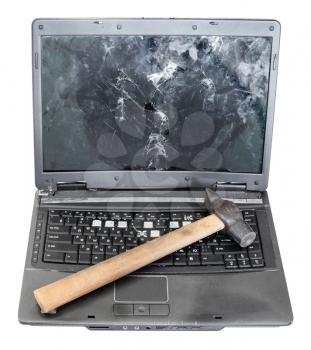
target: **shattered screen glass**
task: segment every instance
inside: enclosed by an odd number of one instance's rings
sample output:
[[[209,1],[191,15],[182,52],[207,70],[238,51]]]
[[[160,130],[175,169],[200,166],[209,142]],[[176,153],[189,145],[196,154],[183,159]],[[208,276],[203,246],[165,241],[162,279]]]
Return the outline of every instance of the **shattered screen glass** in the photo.
[[[43,151],[44,171],[129,170],[211,171],[249,173],[261,173],[267,110],[267,101],[272,39],[268,37],[197,36],[42,36],[42,81]]]

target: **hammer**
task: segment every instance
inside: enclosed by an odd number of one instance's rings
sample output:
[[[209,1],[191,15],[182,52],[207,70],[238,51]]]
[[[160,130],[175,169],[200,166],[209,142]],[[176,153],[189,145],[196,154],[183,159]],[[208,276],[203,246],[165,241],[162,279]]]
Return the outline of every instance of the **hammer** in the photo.
[[[89,293],[112,282],[178,250],[225,228],[230,237],[242,247],[246,247],[252,243],[256,239],[256,234],[244,220],[239,208],[233,203],[219,197],[217,193],[207,188],[205,204],[207,209],[213,213],[203,218],[146,243],[92,266],[52,283],[35,290],[34,296],[41,309],[41,313],[48,313],[65,304]]]

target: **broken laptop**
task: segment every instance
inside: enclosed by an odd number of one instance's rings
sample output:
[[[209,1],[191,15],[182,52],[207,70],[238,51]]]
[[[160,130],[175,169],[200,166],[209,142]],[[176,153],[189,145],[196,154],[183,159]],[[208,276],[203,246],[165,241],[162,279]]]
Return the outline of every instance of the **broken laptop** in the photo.
[[[33,76],[36,190],[19,310],[20,323],[35,325],[67,325],[84,326],[90,329],[134,330],[218,330],[228,326],[278,326],[291,324],[293,317],[267,193],[279,48],[280,24],[272,20],[240,20],[172,19],[38,19],[33,22]],[[257,234],[255,242],[247,248],[241,248],[223,231],[180,250],[49,314],[42,314],[33,297],[33,291],[39,287],[140,245],[208,215],[204,204],[206,187],[214,188],[223,198],[237,202],[245,220]]]

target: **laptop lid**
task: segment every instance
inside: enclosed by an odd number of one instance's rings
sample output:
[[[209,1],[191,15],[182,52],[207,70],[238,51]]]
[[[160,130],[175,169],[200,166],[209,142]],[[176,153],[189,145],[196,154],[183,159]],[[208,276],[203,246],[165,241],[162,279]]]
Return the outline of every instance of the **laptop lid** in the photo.
[[[88,188],[173,188],[210,186],[220,182],[245,184],[248,190],[263,190],[267,187],[270,157],[279,46],[280,26],[278,22],[270,20],[153,19],[38,19],[33,22],[33,72],[36,186],[40,189],[55,188],[57,183],[85,181]]]

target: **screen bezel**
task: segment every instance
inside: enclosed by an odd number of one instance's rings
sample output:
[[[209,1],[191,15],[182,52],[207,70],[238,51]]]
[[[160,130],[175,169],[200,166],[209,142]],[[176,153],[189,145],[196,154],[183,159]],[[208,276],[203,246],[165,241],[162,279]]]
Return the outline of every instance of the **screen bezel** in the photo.
[[[33,42],[33,85],[35,157],[36,188],[45,189],[49,186],[55,187],[56,183],[85,181],[88,188],[96,188],[111,189],[120,188],[125,189],[134,188],[169,188],[204,187],[213,185],[217,182],[244,183],[249,190],[265,190],[268,184],[275,99],[277,72],[277,59],[279,50],[280,24],[274,20],[237,20],[191,19],[95,19],[36,19],[32,24]],[[44,171],[43,166],[42,131],[41,70],[41,37],[48,35],[165,35],[195,35],[265,36],[272,38],[272,46],[268,92],[268,102],[263,157],[262,172],[258,174],[252,173],[236,173],[193,171],[79,171],[58,172]]]

